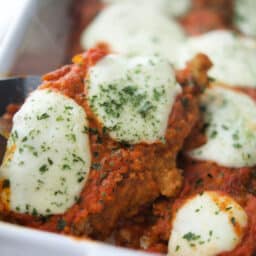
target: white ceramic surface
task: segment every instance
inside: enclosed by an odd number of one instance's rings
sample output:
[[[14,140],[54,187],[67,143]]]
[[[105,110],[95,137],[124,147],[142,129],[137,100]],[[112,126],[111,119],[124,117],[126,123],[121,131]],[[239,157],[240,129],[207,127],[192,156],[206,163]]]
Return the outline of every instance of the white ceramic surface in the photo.
[[[155,254],[148,254],[144,253],[120,248],[92,241],[72,238],[46,232],[38,231],[6,223],[0,222],[0,255],[3,256],[103,256],[140,256],[157,255]]]
[[[1,40],[0,55],[0,75],[5,74],[9,72],[16,58],[17,52],[19,48],[24,37],[24,33],[31,18],[35,10],[37,2],[36,0],[11,0],[9,5],[5,4],[1,5],[1,1],[5,1],[6,0],[1,0],[0,3],[2,9],[6,8],[6,12],[13,12],[10,16],[6,16],[5,20],[5,24],[6,28],[3,32]],[[10,9],[8,8],[12,8],[12,11]]]
[[[8,23],[8,27],[2,31],[5,35],[3,41],[0,42],[0,76],[13,75],[33,75],[37,74],[40,75],[53,70],[63,65],[66,61],[66,54],[70,32],[70,27],[71,21],[69,13],[69,8],[71,0],[7,0],[16,3],[8,7],[13,7],[12,21]],[[1,7],[1,1],[8,1],[6,0],[0,0],[0,9]]]

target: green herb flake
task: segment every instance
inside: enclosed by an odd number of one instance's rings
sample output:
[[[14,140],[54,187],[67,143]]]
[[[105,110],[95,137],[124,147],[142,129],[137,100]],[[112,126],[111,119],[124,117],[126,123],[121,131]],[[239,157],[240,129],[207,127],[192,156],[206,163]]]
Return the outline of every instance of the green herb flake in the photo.
[[[235,217],[233,217],[230,219],[232,224],[235,226],[236,225],[236,221]]]
[[[10,188],[10,180],[8,179],[4,179],[2,183],[2,189]]]
[[[74,108],[71,106],[66,106],[68,105],[64,106],[65,110],[72,110]]]
[[[185,234],[182,238],[188,241],[194,241],[199,239],[202,237],[199,235],[197,235],[191,232],[189,232]]]
[[[38,116],[37,115],[37,120],[41,120],[46,119],[50,117],[49,114],[45,113],[42,114]]]
[[[89,128],[85,126],[84,127],[84,128],[82,132],[86,134],[88,134],[89,130]]]
[[[63,219],[59,219],[57,223],[57,230],[59,231],[63,231],[67,224],[65,220]]]
[[[146,101],[138,110],[138,112],[144,119],[148,114],[149,112],[155,108],[150,101]]]
[[[211,132],[213,133],[210,134],[210,138],[215,138],[217,136],[218,132],[215,130]]]
[[[40,173],[46,173],[44,172],[48,171],[48,166],[45,164],[43,165],[39,168]]]
[[[49,164],[50,165],[54,164],[53,163],[52,159],[49,158],[47,159]]]
[[[78,183],[81,183],[84,179],[84,177],[79,177],[77,180]]]
[[[38,213],[36,209],[34,208],[33,207],[32,214],[34,216],[38,216]]]
[[[63,164],[62,166],[62,170],[71,170],[71,167],[67,164]]]
[[[234,143],[236,144],[233,144],[233,147],[237,149],[243,148],[242,147],[242,145],[238,143]]]
[[[99,163],[93,163],[92,165],[92,169],[96,170],[100,170],[101,168],[101,164]]]
[[[57,122],[60,122],[64,120],[65,119],[61,116],[58,116],[56,119]]]
[[[22,140],[22,142],[26,142],[28,138],[27,137],[26,135]]]

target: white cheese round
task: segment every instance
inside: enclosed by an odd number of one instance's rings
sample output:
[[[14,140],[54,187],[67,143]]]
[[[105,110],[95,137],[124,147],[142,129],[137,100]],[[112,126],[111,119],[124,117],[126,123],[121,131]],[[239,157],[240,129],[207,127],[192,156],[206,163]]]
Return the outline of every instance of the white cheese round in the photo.
[[[16,212],[23,213],[44,215],[55,214],[62,214],[76,202],[86,181],[90,166],[91,158],[88,135],[84,133],[85,126],[87,126],[87,120],[84,110],[73,100],[65,96],[50,90],[37,90],[29,96],[24,104],[14,117],[13,124],[13,128],[8,143],[6,156],[0,169],[0,177],[10,181],[10,209]]]
[[[180,44],[185,38],[183,30],[178,23],[162,14],[159,10],[149,7],[144,8],[134,4],[117,4],[104,9],[88,27],[84,31],[81,38],[81,43],[84,48],[87,49],[92,47],[99,43],[103,42],[109,45],[112,51],[124,54],[128,56],[145,55],[161,55],[173,61],[177,53],[177,49]]]
[[[158,9],[164,13],[170,16],[180,16],[186,13],[189,9],[191,4],[191,0],[102,0],[103,3],[110,4],[124,3],[125,2],[133,3],[137,5],[142,5],[151,6]]]
[[[235,0],[235,11],[234,22],[235,24],[244,34],[252,36],[256,36],[256,22],[255,15],[256,5],[256,1],[254,0]]]
[[[88,98],[90,106],[102,124],[108,130],[111,137],[118,141],[124,141],[130,143],[137,143],[141,142],[152,143],[164,139],[168,120],[176,97],[181,91],[180,85],[176,82],[174,70],[168,61],[155,56],[149,57],[140,57],[128,58],[118,55],[109,55],[90,68],[87,80],[88,88]]]
[[[171,256],[214,256],[224,252],[233,250],[240,242],[243,236],[243,230],[247,224],[247,215],[240,205],[234,201],[231,197],[215,192],[205,192],[201,195],[196,195],[186,201],[178,210],[173,220],[171,233],[168,248],[168,255]]]
[[[223,31],[213,31],[215,32],[210,32],[201,36],[191,38],[181,47],[177,58],[177,66],[181,68],[185,66],[185,63],[193,57],[197,53],[201,52],[209,56],[209,57],[213,63],[213,67],[209,70],[209,76],[221,82],[223,82],[233,86],[239,86],[256,87],[256,41],[248,38],[239,37],[231,32]]]
[[[207,142],[203,145],[196,149],[192,150],[189,154],[191,157],[200,160],[208,160],[213,161],[223,166],[230,167],[237,167],[254,166],[256,163],[256,103],[248,96],[246,94],[237,92],[219,87],[214,87],[210,89],[207,89],[201,99],[201,102],[206,129]]]

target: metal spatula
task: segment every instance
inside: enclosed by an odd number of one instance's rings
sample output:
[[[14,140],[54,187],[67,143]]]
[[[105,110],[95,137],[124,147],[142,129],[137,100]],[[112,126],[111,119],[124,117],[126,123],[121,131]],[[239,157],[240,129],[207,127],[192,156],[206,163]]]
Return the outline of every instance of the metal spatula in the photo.
[[[26,76],[22,77],[0,78],[0,116],[4,114],[9,103],[17,103],[15,104],[23,103],[28,94],[32,91],[36,89],[41,82],[41,78],[38,76]],[[8,121],[0,117],[0,164],[1,163],[5,151],[7,138],[6,139],[6,134],[9,134],[12,124]]]

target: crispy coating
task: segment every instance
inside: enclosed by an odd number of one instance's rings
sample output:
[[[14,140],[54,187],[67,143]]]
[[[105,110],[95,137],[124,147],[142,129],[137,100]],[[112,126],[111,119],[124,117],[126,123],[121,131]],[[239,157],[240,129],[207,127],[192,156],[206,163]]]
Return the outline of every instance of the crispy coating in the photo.
[[[183,180],[181,172],[176,166],[176,157],[182,146],[184,141],[199,118],[198,98],[202,91],[207,85],[208,81],[206,73],[212,64],[205,55],[199,55],[192,60],[184,70],[177,72],[177,79],[183,88],[183,92],[177,96],[173,109],[169,117],[165,138],[165,143],[160,142],[152,145],[144,144],[129,145],[117,142],[111,139],[97,120],[90,108],[86,99],[86,88],[84,91],[84,81],[89,67],[93,65],[108,53],[108,49],[102,48],[100,49],[93,49],[84,54],[75,57],[73,65],[66,66],[43,77],[44,81],[40,88],[50,88],[58,91],[72,98],[85,109],[88,117],[90,142],[92,157],[92,163],[89,177],[77,203],[64,214],[45,217],[29,216],[24,214],[10,213],[3,214],[9,220],[36,228],[56,232],[79,235],[88,235],[94,238],[103,239],[111,233],[121,218],[134,216],[143,207],[151,204],[155,199],[161,195],[172,197],[178,193],[182,185]]]

